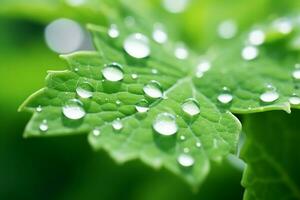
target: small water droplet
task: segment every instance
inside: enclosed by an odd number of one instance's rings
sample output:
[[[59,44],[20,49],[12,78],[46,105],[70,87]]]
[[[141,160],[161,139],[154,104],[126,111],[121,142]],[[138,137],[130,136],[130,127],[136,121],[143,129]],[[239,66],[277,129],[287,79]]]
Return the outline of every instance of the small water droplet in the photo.
[[[93,86],[88,82],[83,82],[81,83],[77,86],[76,91],[77,95],[81,97],[82,98],[88,98],[92,97],[94,90]]]
[[[234,37],[237,33],[237,25],[235,21],[231,20],[227,20],[223,22],[218,26],[218,34],[221,38],[226,39],[230,39]]]
[[[176,45],[174,52],[175,57],[182,60],[187,59],[187,58],[189,55],[189,53],[186,47],[183,43],[180,43]]]
[[[149,39],[144,35],[140,33],[136,33],[129,35],[125,40],[123,46],[124,50],[131,56],[135,58],[141,59],[142,58],[148,57],[150,54]]]
[[[293,72],[292,74],[293,78],[299,80],[300,78],[300,69],[296,68]]]
[[[39,126],[40,131],[45,132],[48,130],[48,124],[47,120],[43,120],[41,124]]]
[[[200,110],[199,103],[194,99],[191,98],[186,100],[185,101],[181,106],[182,110],[189,115],[192,116],[198,115],[200,112]]]
[[[121,120],[118,118],[112,122],[112,125],[113,129],[118,131],[122,129],[123,128],[123,124]]]
[[[70,6],[77,7],[85,4],[86,2],[86,0],[66,0],[66,3],[70,5]]]
[[[173,135],[178,131],[178,127],[177,125],[175,116],[169,113],[161,113],[157,115],[156,118],[153,123],[153,127],[155,131],[159,134],[167,136]]]
[[[112,63],[107,65],[106,65],[104,69],[102,70],[102,74],[106,80],[110,81],[115,82],[122,80],[124,77],[124,71],[123,73],[122,66],[120,64],[116,63]]]
[[[43,111],[42,110],[42,106],[40,104],[37,108],[36,106],[36,111],[39,112]]]
[[[187,147],[186,146],[183,150],[184,153],[189,153],[190,149]]]
[[[293,26],[291,20],[285,18],[281,18],[274,21],[273,25],[277,31],[283,34],[288,34],[292,32],[293,28]]]
[[[77,120],[83,118],[86,114],[84,108],[83,110],[83,106],[82,102],[76,99],[72,99],[68,100],[64,106],[63,105],[62,111],[65,117],[66,117],[73,120]]]
[[[119,37],[119,30],[116,24],[111,24],[108,30],[108,34],[110,36],[108,37],[115,38]]]
[[[182,166],[185,167],[189,167],[193,166],[195,161],[193,157],[191,155],[185,154],[180,154],[178,158],[177,159],[178,163]]]
[[[258,57],[259,53],[259,49],[258,51],[257,47],[253,46],[247,46],[242,49],[242,53],[241,54],[243,59],[248,61],[253,60]]]
[[[230,103],[233,99],[233,97],[230,91],[227,87],[224,87],[222,93],[217,97],[218,101],[224,104],[226,104]]]
[[[160,44],[162,44],[166,42],[167,42],[168,38],[168,36],[163,25],[159,23],[158,23],[154,25],[154,29],[152,35],[153,40]]]
[[[77,72],[80,70],[78,68],[74,68],[74,71]]]
[[[137,74],[133,74],[131,75],[132,79],[137,79],[138,77],[138,75]]]
[[[268,103],[276,101],[279,97],[279,95],[276,90],[277,89],[270,84],[268,84],[267,87],[266,91],[260,95],[261,102],[262,101]]]
[[[165,9],[167,11],[171,13],[179,13],[183,12],[187,8],[188,4],[190,1],[191,0],[175,0],[177,1],[171,0],[163,0],[163,6]]]
[[[94,128],[92,132],[93,136],[97,137],[100,136],[101,132],[99,128],[95,128],[95,130]]]
[[[156,69],[152,69],[151,72],[153,74],[157,74],[158,72],[158,70]]]
[[[119,105],[121,104],[121,101],[120,100],[116,100],[116,104]]]
[[[300,98],[297,94],[293,94],[289,99],[290,104],[295,105],[299,105],[300,103]]]
[[[140,113],[144,113],[148,111],[149,109],[148,102],[145,100],[141,100],[141,101],[137,103],[135,107],[138,112]]]
[[[197,141],[199,142],[196,142],[196,147],[198,147],[198,148],[202,146],[201,142]]]
[[[262,45],[265,41],[265,33],[261,30],[257,29],[252,31],[251,31],[249,35],[249,38],[248,39],[250,44],[256,46]]]
[[[206,60],[202,60],[202,62],[201,60],[197,66],[197,72],[202,72],[202,73],[206,72],[211,68],[211,64],[210,61]]]
[[[152,98],[161,98],[163,95],[163,91],[161,85],[156,81],[151,81],[143,87],[143,92],[144,90],[145,94]]]
[[[186,138],[184,135],[181,135],[180,138],[180,140],[184,141]]]

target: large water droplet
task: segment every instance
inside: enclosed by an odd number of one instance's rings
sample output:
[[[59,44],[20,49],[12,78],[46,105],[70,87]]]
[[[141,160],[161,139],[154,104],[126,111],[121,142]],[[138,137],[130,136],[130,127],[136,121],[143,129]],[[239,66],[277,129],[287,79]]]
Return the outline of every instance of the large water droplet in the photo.
[[[257,47],[253,46],[248,46],[244,47],[241,54],[243,59],[248,61],[253,60],[256,58],[257,58],[257,57],[259,53],[259,49],[258,51]]]
[[[295,105],[299,105],[300,103],[300,98],[297,94],[293,94],[289,99],[290,104]]]
[[[125,40],[123,46],[124,50],[131,56],[135,58],[141,59],[142,58],[148,57],[150,54],[149,39],[144,35],[140,33],[136,33],[129,35]]]
[[[124,76],[124,73],[120,64],[116,63],[112,63],[107,65],[106,65],[104,69],[103,68],[102,73],[105,79],[109,81],[116,82],[122,80]]]
[[[276,90],[277,89],[273,87],[273,86],[269,84],[267,85],[267,89],[264,93],[263,92],[260,96],[261,101],[268,103],[276,101],[279,97],[279,95]]]
[[[177,1],[171,0],[163,0],[163,6],[168,12],[175,13],[180,13],[184,11],[185,11],[186,8],[190,0],[175,0]]]
[[[153,123],[153,127],[156,132],[162,135],[169,136],[174,134],[178,131],[178,127],[177,125],[175,116],[169,113],[161,113],[157,115],[156,118]]]
[[[45,132],[48,130],[48,124],[47,120],[43,120],[41,124],[39,126],[40,131]]]
[[[235,21],[231,20],[227,20],[223,22],[218,26],[218,34],[221,38],[226,39],[230,39],[234,37],[236,35],[237,31],[237,26]]]
[[[193,157],[191,155],[185,154],[180,154],[177,159],[178,163],[182,166],[185,167],[189,167],[193,166],[195,161]]]
[[[167,42],[168,38],[168,36],[163,25],[159,23],[158,23],[154,25],[154,29],[152,35],[153,40],[157,42],[158,43],[162,44],[166,42]]]
[[[123,128],[123,124],[121,120],[118,118],[112,122],[112,125],[113,129],[118,131],[122,129]]]
[[[176,45],[174,52],[175,57],[182,60],[187,59],[187,58],[189,55],[189,53],[186,47],[183,43],[180,43]]]
[[[78,50],[84,42],[85,36],[84,32],[81,27],[77,22],[67,19],[59,19],[52,22],[46,27],[45,32],[45,36],[46,42],[50,49],[58,53],[69,53]]]
[[[83,82],[79,84],[76,89],[76,93],[82,98],[88,98],[92,97],[94,90],[93,86],[88,82]]]
[[[181,106],[182,110],[189,115],[192,116],[198,115],[200,113],[200,109],[199,104],[195,99],[187,99]]]
[[[143,90],[145,93],[147,95],[152,98],[161,98],[163,95],[163,91],[161,85],[156,81],[150,81],[149,83],[144,86]]]
[[[230,103],[233,99],[233,97],[230,91],[227,87],[224,87],[222,93],[217,97],[218,101],[224,104],[226,104]]]
[[[144,113],[148,111],[149,110],[149,106],[147,101],[145,100],[141,100],[141,101],[137,103],[135,107],[138,112],[140,113]]]
[[[253,45],[257,46],[262,45],[265,41],[265,34],[262,30],[256,29],[258,30],[254,30],[250,32],[249,37],[248,39],[250,44]]]
[[[65,117],[66,117],[73,120],[77,120],[83,118],[86,114],[85,109],[84,111],[82,102],[76,99],[72,99],[68,100],[64,106],[63,105],[62,111]]]
[[[110,36],[108,37],[115,38],[119,37],[119,30],[116,24],[111,24],[108,30],[108,34]]]

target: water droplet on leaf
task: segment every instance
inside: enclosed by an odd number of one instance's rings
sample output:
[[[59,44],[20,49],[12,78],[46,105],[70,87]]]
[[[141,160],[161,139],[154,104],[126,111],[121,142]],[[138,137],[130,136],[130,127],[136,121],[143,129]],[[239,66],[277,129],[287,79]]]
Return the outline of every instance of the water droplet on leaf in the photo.
[[[168,136],[173,135],[178,131],[178,127],[176,121],[176,119],[174,115],[169,113],[161,113],[157,115],[156,118],[153,123],[153,127],[156,132],[161,135]]]
[[[181,106],[182,110],[189,115],[192,116],[198,115],[200,113],[200,109],[199,104],[195,99],[191,99],[192,98],[185,100],[185,101]]]
[[[218,34],[221,38],[226,39],[230,39],[234,37],[236,35],[237,31],[237,26],[235,21],[231,20],[227,20],[223,22],[218,26]]]
[[[233,97],[230,91],[227,87],[224,87],[222,93],[217,97],[218,101],[224,104],[226,104],[230,103],[233,99]]]
[[[141,100],[141,101],[137,103],[135,107],[138,112],[140,113],[144,113],[148,111],[149,109],[148,102],[145,100]]]
[[[93,86],[88,82],[84,82],[80,83],[76,89],[76,93],[82,98],[88,98],[92,97],[94,90]]]
[[[43,120],[43,121],[39,126],[40,131],[45,132],[48,130],[48,125],[47,120]]]
[[[71,99],[66,102],[62,109],[64,116],[68,118],[73,120],[77,120],[83,118],[86,114],[84,108],[83,110],[83,106],[82,102],[76,99]]]
[[[161,85],[156,81],[150,81],[149,83],[144,86],[143,90],[145,93],[147,95],[152,98],[161,98],[163,95],[163,91]]]
[[[244,47],[241,54],[243,59],[248,61],[253,60],[258,57],[259,51],[255,46],[247,46],[245,47]]]
[[[110,36],[108,37],[115,38],[119,37],[119,30],[116,24],[111,24],[108,30],[108,34]]]
[[[185,154],[180,154],[178,158],[177,159],[178,163],[182,166],[185,167],[189,167],[193,166],[195,161],[193,157],[191,155]]]
[[[106,65],[104,69],[102,70],[102,74],[106,80],[110,81],[115,82],[122,80],[124,76],[124,73],[120,64],[116,63],[112,63],[107,65]]]
[[[141,59],[142,58],[148,57],[150,54],[149,39],[144,35],[140,33],[136,33],[129,35],[125,40],[123,46],[124,50],[131,56],[135,58]]]
[[[123,128],[123,124],[121,120],[118,118],[112,122],[112,125],[113,129],[118,131],[122,129]]]

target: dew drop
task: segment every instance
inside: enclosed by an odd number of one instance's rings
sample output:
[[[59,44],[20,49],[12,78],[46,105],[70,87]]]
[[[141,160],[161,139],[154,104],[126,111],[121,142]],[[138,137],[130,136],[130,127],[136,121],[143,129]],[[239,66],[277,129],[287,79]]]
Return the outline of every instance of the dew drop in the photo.
[[[189,55],[189,53],[186,47],[183,43],[180,43],[176,45],[174,52],[175,57],[182,60],[187,59],[187,58]]]
[[[230,39],[234,37],[237,33],[237,26],[235,21],[231,20],[227,20],[223,22],[218,26],[218,34],[221,38],[226,39]]]
[[[80,70],[77,68],[75,68],[74,71],[77,72]]]
[[[43,120],[43,121],[39,126],[40,131],[45,132],[47,131],[49,127],[48,126],[47,120]]]
[[[43,111],[42,110],[42,106],[40,104],[37,108],[36,106],[36,111],[39,112]]]
[[[254,46],[247,46],[242,49],[242,53],[241,54],[243,59],[248,61],[253,60],[256,58],[257,58],[258,54],[259,54],[259,50]]]
[[[217,98],[220,103],[226,104],[230,103],[233,99],[233,97],[230,91],[227,87],[224,87],[222,92]]]
[[[187,147],[186,146],[183,150],[184,153],[189,153],[190,149]]]
[[[136,33],[129,35],[125,40],[123,46],[124,50],[131,56],[135,58],[141,59],[142,58],[148,57],[150,54],[149,39],[144,35],[140,33]]]
[[[97,137],[100,136],[101,132],[99,128],[95,128],[95,130],[94,128],[92,132],[93,136]]]
[[[82,102],[77,99],[72,99],[68,100],[64,106],[63,105],[62,111],[65,117],[69,118],[67,119],[77,120],[83,118],[86,114],[85,109],[84,111]]]
[[[123,124],[121,120],[118,118],[112,122],[112,125],[113,129],[118,131],[122,129],[123,128]]]
[[[200,110],[199,103],[194,99],[191,98],[186,100],[185,101],[181,106],[182,110],[189,115],[192,116],[198,115],[200,112]]]
[[[161,113],[157,115],[156,118],[153,123],[153,127],[156,132],[161,135],[168,136],[173,135],[178,131],[178,127],[177,125],[175,116],[169,113]]]
[[[260,96],[260,100],[264,102],[268,103],[276,101],[279,97],[279,95],[276,91],[276,87],[275,89],[272,85],[268,84],[267,86],[267,90],[263,93]]]
[[[158,72],[158,70],[156,69],[152,69],[151,72],[153,74],[157,74]]]
[[[167,11],[171,13],[180,13],[186,10],[187,7],[190,0],[175,0],[177,1],[171,0],[163,0],[163,6],[165,9]]]
[[[185,154],[180,154],[178,158],[177,159],[178,163],[182,166],[185,167],[189,167],[193,166],[195,161],[193,157],[191,155]]]
[[[137,79],[138,77],[138,75],[137,74],[133,74],[131,75],[132,79]]]
[[[180,140],[184,141],[186,138],[184,135],[181,135],[180,138]]]
[[[148,111],[149,109],[148,102],[146,100],[142,100],[135,105],[136,110],[140,113],[144,113]]]
[[[199,142],[196,142],[196,147],[198,147],[198,148],[202,146],[201,142],[197,141]]]
[[[143,90],[147,96],[151,97],[152,98],[161,98],[163,95],[163,91],[161,85],[156,81],[150,81],[149,83],[144,86]]]
[[[285,18],[281,18],[277,20],[273,23],[273,25],[277,31],[283,34],[287,34],[291,33],[292,29],[293,31],[293,26],[291,20]]]
[[[300,68],[299,70],[298,68],[294,70],[292,74],[293,78],[299,80],[300,78]]]
[[[82,98],[89,98],[93,96],[94,89],[92,85],[88,82],[84,82],[80,83],[77,87],[76,90],[77,95],[81,97]]]
[[[250,44],[256,46],[262,45],[265,41],[265,34],[262,30],[256,29],[258,30],[254,30],[250,32],[249,37],[248,39]]]
[[[162,44],[166,42],[167,42],[168,38],[168,36],[163,25],[159,23],[158,23],[154,25],[154,29],[152,35],[153,40],[160,44]]]
[[[294,94],[289,98],[289,100],[290,104],[295,105],[299,105],[300,103],[300,97],[298,95]]]
[[[121,101],[120,100],[116,100],[116,104],[119,105],[121,104]]]
[[[119,37],[119,30],[116,24],[111,24],[108,30],[108,34],[110,36],[108,37],[115,38]]]
[[[112,63],[107,65],[106,65],[104,69],[102,70],[102,74],[106,80],[110,81],[115,82],[122,80],[124,77],[124,71],[123,73],[122,66],[120,64],[116,63]]]

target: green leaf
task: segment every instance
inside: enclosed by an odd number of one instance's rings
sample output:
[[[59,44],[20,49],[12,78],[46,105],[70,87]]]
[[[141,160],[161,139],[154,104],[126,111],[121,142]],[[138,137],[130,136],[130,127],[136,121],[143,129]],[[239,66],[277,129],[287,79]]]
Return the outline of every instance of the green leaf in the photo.
[[[246,142],[242,150],[242,158],[244,158],[247,163],[247,167],[244,174],[242,184],[246,187],[246,191],[244,195],[244,200],[269,200],[276,199],[280,200],[287,199],[291,200],[300,199],[300,175],[299,171],[300,167],[300,156],[299,145],[300,141],[299,128],[300,111],[295,111],[291,116],[285,113],[271,112],[246,116],[244,127],[247,137]]]
[[[90,132],[89,141],[95,149],[105,149],[118,163],[138,158],[154,168],[164,167],[184,178],[191,185],[196,186],[203,181],[209,170],[210,160],[220,160],[230,153],[235,153],[238,137],[241,128],[239,122],[228,110],[237,113],[247,113],[278,109],[290,111],[289,99],[292,94],[299,92],[291,75],[298,53],[285,54],[274,62],[274,54],[285,52],[282,40],[289,38],[290,34],[277,38],[261,47],[259,57],[252,61],[245,61],[240,55],[246,39],[245,34],[222,47],[212,48],[204,58],[211,61],[211,69],[207,71],[200,78],[197,68],[199,57],[190,51],[188,59],[178,59],[173,55],[178,43],[171,41],[171,37],[166,45],[162,45],[150,40],[149,45],[151,52],[149,57],[142,59],[137,59],[126,54],[123,49],[123,42],[128,35],[135,32],[139,32],[151,38],[152,30],[152,21],[134,15],[130,22],[124,23],[122,18],[116,22],[121,34],[118,38],[112,38],[108,36],[106,28],[90,25],[97,51],[93,52],[81,52],[63,56],[70,66],[69,70],[61,72],[50,72],[46,80],[47,86],[30,97],[21,108],[35,113],[25,129],[25,136],[42,136],[63,135]],[[152,128],[160,113],[167,113],[174,116],[178,129],[173,136],[162,136],[157,129]],[[75,98],[79,98],[86,115],[79,120],[71,120],[64,116],[62,108],[67,101]],[[124,76],[123,80],[116,82],[110,82],[103,77],[102,72],[105,67],[112,63],[117,63],[121,65]],[[164,98],[152,99],[144,93],[144,86],[154,80],[158,82],[164,93]],[[200,114],[192,117],[185,113],[182,108],[182,103],[191,98],[200,104]],[[272,84],[279,96],[274,102],[265,103],[260,100],[260,95],[265,92],[267,84]],[[83,82],[89,82],[94,91],[91,98],[80,98],[76,92],[77,87]],[[232,95],[233,100],[228,103],[222,103],[218,101],[219,94],[224,94],[223,87],[229,88],[227,96]],[[137,112],[136,105],[142,101],[147,101],[150,108],[148,112],[143,114]],[[184,154],[192,167],[185,167],[179,162]],[[275,49],[272,45],[282,47],[280,51]],[[118,130],[113,128],[115,122],[119,126]],[[139,78],[134,78],[132,74],[137,74]],[[42,111],[35,109],[41,107]]]

